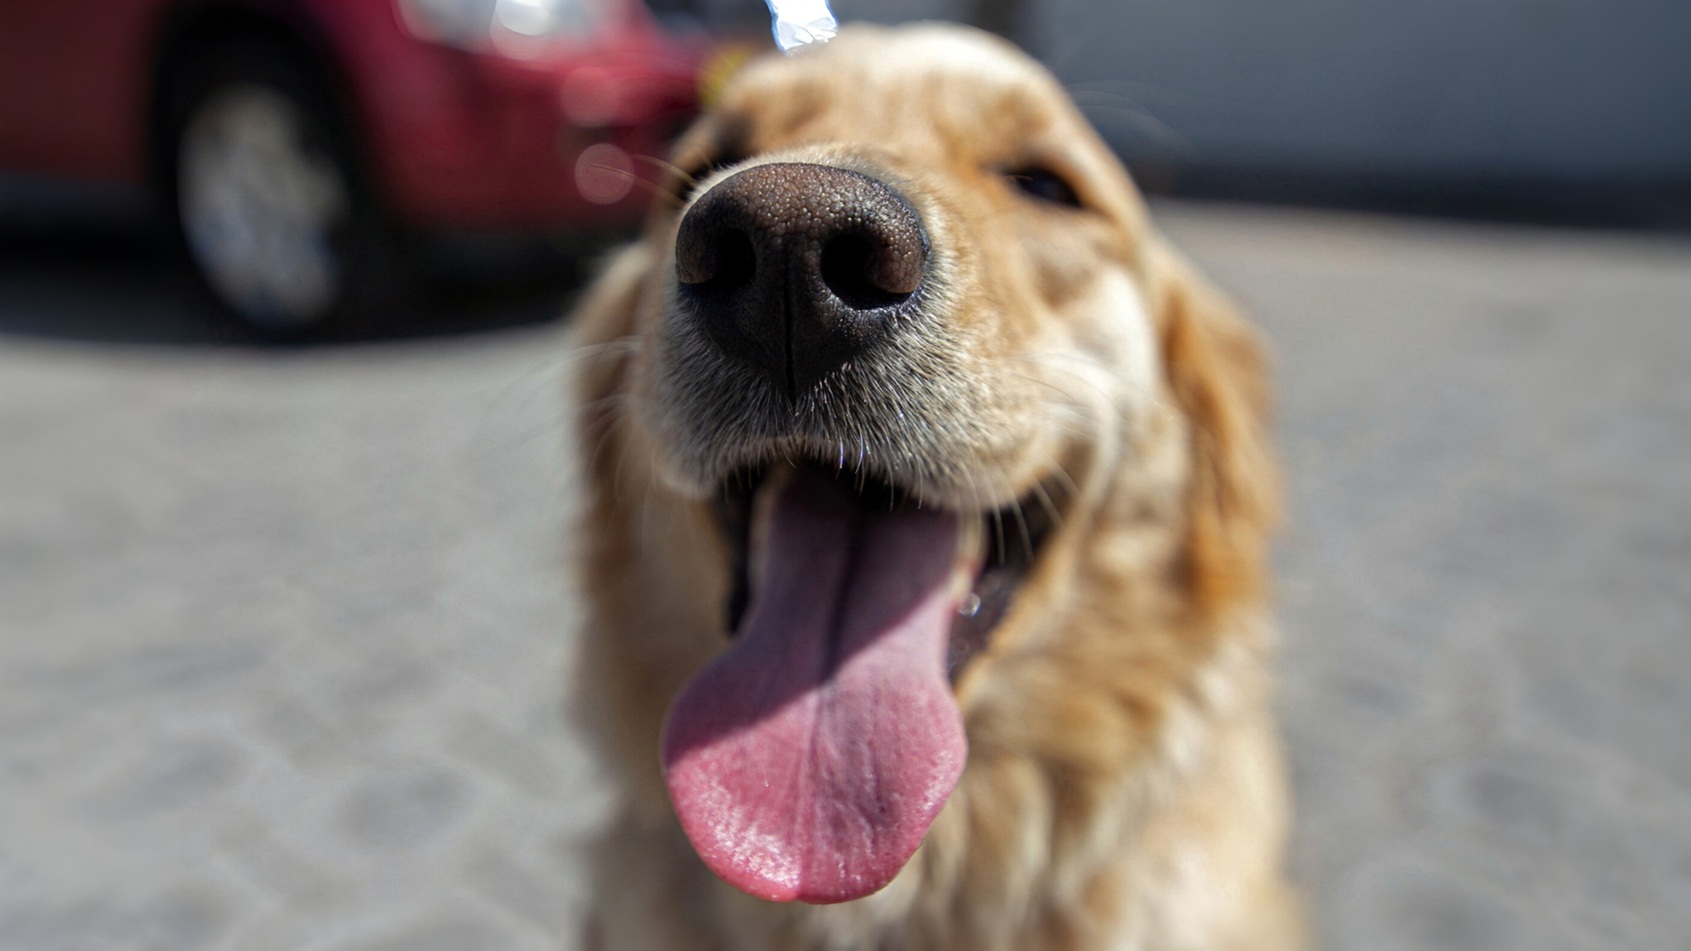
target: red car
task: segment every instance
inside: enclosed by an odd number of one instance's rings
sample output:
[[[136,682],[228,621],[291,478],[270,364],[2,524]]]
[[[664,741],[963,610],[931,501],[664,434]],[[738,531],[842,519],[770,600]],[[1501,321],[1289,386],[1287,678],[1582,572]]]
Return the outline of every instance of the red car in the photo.
[[[682,27],[670,0],[662,17],[640,0],[5,0],[0,5],[0,169],[151,185],[174,216],[188,256],[212,292],[234,315],[261,329],[300,329],[367,304],[391,285],[397,238],[419,230],[622,230],[637,221],[647,200],[654,162],[696,105],[698,79],[715,47],[707,31]]]

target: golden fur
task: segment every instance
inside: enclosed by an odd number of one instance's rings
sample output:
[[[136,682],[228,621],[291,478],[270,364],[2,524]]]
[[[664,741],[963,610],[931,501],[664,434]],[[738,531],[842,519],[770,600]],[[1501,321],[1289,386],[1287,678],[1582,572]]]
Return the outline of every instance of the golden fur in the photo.
[[[1003,43],[958,27],[850,28],[826,48],[753,62],[677,148],[677,166],[714,183],[713,164],[803,161],[866,169],[898,183],[926,220],[945,291],[938,304],[942,347],[917,355],[932,392],[909,396],[897,427],[854,416],[854,458],[907,457],[925,499],[981,513],[1052,485],[1061,517],[1006,618],[955,685],[970,748],[963,778],[914,858],[883,892],[830,907],[763,903],[722,884],[696,858],[677,825],[658,770],[664,712],[683,684],[723,647],[728,551],[703,497],[722,472],[664,379],[674,362],[664,335],[680,199],[655,213],[644,239],[618,256],[578,309],[576,393],[587,495],[582,520],[580,711],[620,792],[617,817],[592,856],[595,891],[586,946],[607,949],[968,949],[1284,949],[1300,945],[1295,904],[1279,870],[1286,822],[1284,779],[1266,685],[1265,541],[1278,499],[1264,424],[1266,385],[1257,341],[1226,301],[1156,234],[1128,177],[1046,72]],[[1072,186],[1081,208],[1053,207],[1019,192],[1009,172],[1049,168]]]

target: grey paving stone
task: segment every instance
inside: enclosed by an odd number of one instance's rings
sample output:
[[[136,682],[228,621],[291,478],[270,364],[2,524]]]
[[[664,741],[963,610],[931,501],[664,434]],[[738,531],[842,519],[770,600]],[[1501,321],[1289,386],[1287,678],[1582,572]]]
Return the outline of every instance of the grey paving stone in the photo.
[[[362,939],[335,946],[338,951],[511,951],[535,947],[534,941],[517,937],[512,930],[486,918],[432,915],[424,919],[367,939]]]
[[[0,948],[35,951],[103,951],[120,948],[138,951],[195,951],[221,947],[237,911],[234,901],[220,891],[203,885],[177,887],[136,900],[125,896],[75,899],[60,903],[16,904],[0,902]]]
[[[371,779],[347,796],[341,807],[339,825],[354,842],[376,849],[398,849],[414,847],[441,837],[460,821],[473,802],[473,793],[463,781],[447,773],[430,772],[414,775]]]
[[[107,783],[96,788],[86,802],[89,813],[98,820],[120,822],[160,811],[204,806],[206,800],[236,784],[245,772],[243,750],[229,742],[207,736],[144,748]]]
[[[1532,913],[1503,895],[1486,889],[1432,865],[1398,858],[1388,858],[1366,863],[1340,882],[1336,895],[1340,903],[1336,930],[1329,936],[1336,946],[1394,951],[1471,948],[1498,951],[1544,951],[1581,946],[1566,935],[1558,937],[1535,921]]]

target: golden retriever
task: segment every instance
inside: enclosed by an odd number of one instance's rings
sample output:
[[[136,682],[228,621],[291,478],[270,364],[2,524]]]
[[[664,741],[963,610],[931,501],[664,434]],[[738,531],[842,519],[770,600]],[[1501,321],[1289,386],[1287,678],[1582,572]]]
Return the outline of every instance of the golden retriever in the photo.
[[[677,146],[669,202],[588,293],[577,313],[579,448],[587,491],[582,515],[580,713],[620,793],[616,816],[594,851],[586,947],[608,949],[964,949],[1282,949],[1300,944],[1296,903],[1280,869],[1288,806],[1266,681],[1265,539],[1277,509],[1259,345],[1235,312],[1156,234],[1127,175],[1047,72],[1004,42],[958,26],[850,27],[828,45],[748,64]]]

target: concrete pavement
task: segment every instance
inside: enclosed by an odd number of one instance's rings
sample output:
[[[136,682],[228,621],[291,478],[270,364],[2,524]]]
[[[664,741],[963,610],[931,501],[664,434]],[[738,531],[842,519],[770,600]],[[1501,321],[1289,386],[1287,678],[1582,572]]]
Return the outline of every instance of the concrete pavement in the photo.
[[[122,236],[21,255],[15,239],[0,256],[0,949],[566,949],[582,886],[573,849],[604,808],[591,767],[559,716],[569,607],[559,580],[568,469],[562,426],[560,324],[292,349],[246,349],[207,329],[146,247]],[[1681,241],[1217,206],[1162,205],[1164,226],[1257,316],[1275,342],[1293,521],[1281,544],[1285,715],[1300,798],[1293,862],[1329,947],[1342,950],[1681,947],[1691,933],[1691,637],[1691,245]]]

